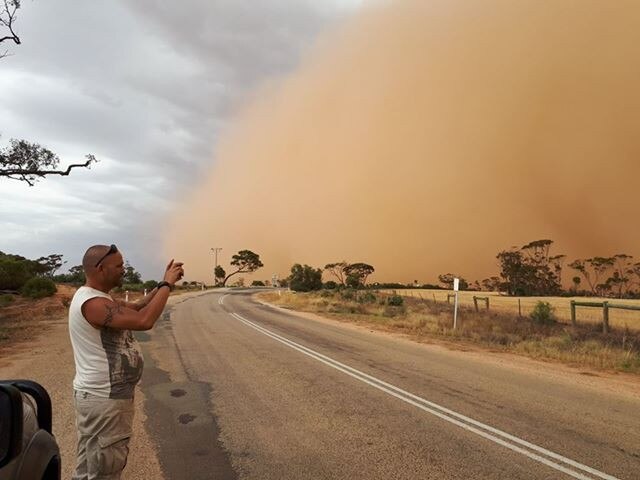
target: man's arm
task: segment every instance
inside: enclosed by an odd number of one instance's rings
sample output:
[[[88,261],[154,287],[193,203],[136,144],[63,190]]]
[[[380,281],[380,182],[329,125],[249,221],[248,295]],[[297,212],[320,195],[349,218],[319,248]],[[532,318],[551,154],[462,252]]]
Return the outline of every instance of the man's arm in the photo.
[[[150,330],[162,313],[170,293],[170,289],[165,286],[156,290],[145,306],[138,310],[123,305],[103,297],[95,297],[85,302],[82,306],[82,313],[89,323],[96,328],[106,328],[136,330]],[[175,263],[172,259],[165,272],[164,281],[172,286],[185,275],[181,263]]]
[[[155,288],[149,292],[146,296],[144,296],[136,302],[127,302],[123,300],[117,300],[117,303],[122,306],[134,310],[139,311],[143,308],[148,305],[155,295],[158,289]]]
[[[165,305],[169,296],[169,288],[164,288],[160,289],[149,302],[146,306],[138,310],[133,309],[103,297],[96,297],[89,300],[82,305],[82,312],[84,316],[91,325],[97,328],[106,328],[136,330],[150,330],[162,313]]]

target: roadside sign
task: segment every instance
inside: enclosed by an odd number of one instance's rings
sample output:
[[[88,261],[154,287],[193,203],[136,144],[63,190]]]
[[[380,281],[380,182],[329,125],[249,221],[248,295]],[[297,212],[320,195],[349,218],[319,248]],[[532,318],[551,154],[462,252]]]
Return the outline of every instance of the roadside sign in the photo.
[[[459,278],[454,278],[453,287],[454,291],[458,291],[459,289]]]

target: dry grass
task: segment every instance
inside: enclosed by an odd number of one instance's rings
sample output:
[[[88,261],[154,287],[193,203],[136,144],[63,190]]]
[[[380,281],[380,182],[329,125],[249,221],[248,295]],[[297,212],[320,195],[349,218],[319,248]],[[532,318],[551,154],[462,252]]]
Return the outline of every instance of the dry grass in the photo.
[[[535,358],[553,360],[574,365],[610,370],[640,373],[640,332],[628,329],[614,328],[610,334],[603,336],[596,324],[586,323],[574,328],[562,323],[540,324],[527,317],[520,318],[515,314],[496,310],[477,312],[463,302],[459,316],[460,324],[457,330],[452,329],[452,306],[444,302],[436,303],[415,297],[405,297],[403,306],[388,306],[389,293],[375,292],[358,292],[358,298],[343,298],[342,292],[330,291],[311,293],[284,292],[281,296],[273,292],[261,292],[258,297],[268,302],[294,310],[316,313],[339,320],[363,324],[384,330],[404,333],[418,340],[433,338],[439,338],[458,343],[471,343],[497,350],[521,354]]]
[[[549,302],[554,308],[558,320],[564,323],[570,323],[570,300],[599,302],[606,301],[617,304],[631,305],[640,307],[640,300],[619,299],[588,297],[515,297],[505,296],[495,292],[478,292],[460,291],[459,296],[460,306],[474,307],[473,296],[489,296],[490,311],[514,315],[518,315],[518,301],[520,300],[522,315],[527,317],[539,301]],[[621,328],[627,328],[631,330],[640,331],[640,311],[633,311],[610,309],[609,314],[609,321],[611,326]],[[443,303],[447,304],[447,295],[453,292],[447,290],[405,289],[394,291],[399,295],[412,298],[421,299]],[[577,307],[577,323],[584,323],[597,324],[602,322],[602,308],[593,308]],[[392,290],[383,290],[383,292],[391,294]],[[479,302],[479,306],[483,308],[485,303]]]
[[[50,321],[59,319],[62,315],[66,314],[67,308],[75,289],[61,285],[55,295],[41,299],[35,300],[24,298],[18,295],[11,295],[12,300],[3,304],[4,306],[0,308],[0,350],[10,344],[27,341],[46,330]]]
[[[3,295],[4,300],[0,306],[0,350],[11,344],[25,342],[46,330],[50,321],[57,321],[67,316],[68,308],[76,288],[68,285],[58,284],[57,291],[53,296],[35,300],[26,298],[19,295]],[[143,296],[141,292],[130,292],[129,301],[134,302]],[[112,294],[115,299],[124,299],[124,293]]]

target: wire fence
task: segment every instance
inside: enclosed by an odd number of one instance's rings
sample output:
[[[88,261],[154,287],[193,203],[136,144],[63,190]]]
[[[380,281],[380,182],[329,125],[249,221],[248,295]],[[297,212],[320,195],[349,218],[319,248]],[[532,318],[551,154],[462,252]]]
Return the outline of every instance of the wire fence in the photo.
[[[619,299],[584,297],[516,297],[508,296],[495,292],[483,292],[459,291],[459,304],[473,309],[494,311],[524,317],[531,314],[538,302],[547,302],[553,306],[555,315],[558,321],[569,324],[573,321],[580,323],[594,323],[601,324],[606,319],[609,326],[616,328],[627,328],[640,331],[640,300]],[[453,303],[453,293],[449,290],[407,289],[381,290],[387,293],[394,292],[399,295],[416,298],[437,303]],[[605,311],[605,303],[608,307]]]

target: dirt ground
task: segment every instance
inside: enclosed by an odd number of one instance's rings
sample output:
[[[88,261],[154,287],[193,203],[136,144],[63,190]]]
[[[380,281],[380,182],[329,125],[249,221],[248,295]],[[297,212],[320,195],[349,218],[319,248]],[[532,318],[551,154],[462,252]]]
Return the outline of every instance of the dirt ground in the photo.
[[[72,382],[75,372],[73,356],[68,332],[66,308],[61,301],[65,298],[70,299],[76,289],[60,286],[56,296],[36,302],[17,300],[11,311],[11,322],[12,328],[11,337],[0,343],[0,379],[30,379],[42,384],[49,392],[53,405],[53,431],[61,450],[62,464],[62,478],[69,479],[74,468],[76,441],[75,422],[72,393]],[[128,463],[123,476],[124,480],[164,479],[153,442],[144,428],[146,413],[144,409],[145,397],[138,388],[136,394],[136,414],[133,427],[134,433]],[[170,304],[195,293],[187,293],[169,298]],[[2,312],[4,319],[9,318],[6,308]]]
[[[69,479],[74,467],[76,438],[72,397],[72,381],[74,374],[74,365],[67,325],[66,309],[62,307],[55,314],[35,316],[21,320],[19,332],[10,342],[0,343],[0,379],[26,378],[39,382],[49,391],[53,404],[53,429],[61,450],[63,478]],[[552,369],[548,363],[536,361],[509,354],[488,352],[479,350],[470,352],[477,361],[505,362],[527,371],[533,369],[547,372],[552,371],[554,375],[571,377],[574,381],[600,391],[604,389],[621,394],[636,396],[640,394],[640,381],[631,375],[597,372],[554,364]],[[123,475],[123,480],[164,479],[154,442],[145,429],[145,398],[139,388],[136,393],[136,415],[134,423],[134,432],[128,464]],[[345,328],[369,328],[328,319],[307,313],[298,314],[333,324],[340,323]],[[175,303],[202,292],[192,292],[170,297],[169,304]],[[152,348],[151,354],[161,367],[166,359],[156,357]],[[451,349],[461,348],[442,342],[441,347]],[[49,300],[52,308],[56,302],[62,305],[60,298]],[[58,294],[71,296],[74,291],[63,291]],[[379,332],[385,335],[398,335],[393,333]],[[39,308],[45,309],[42,303]]]
[[[615,394],[635,398],[640,397],[640,379],[637,375],[617,372],[600,371],[586,367],[579,367],[529,358],[501,351],[492,351],[477,345],[469,344],[462,345],[445,339],[423,338],[419,342],[428,344],[430,348],[442,349],[452,351],[464,351],[470,361],[491,364],[509,365],[513,369],[528,373],[534,373],[542,375],[548,378],[556,378],[598,391],[608,391]],[[343,328],[357,330],[367,330],[371,333],[387,336],[392,336],[407,342],[416,343],[416,338],[397,331],[385,330],[384,326],[368,324],[359,324],[346,320],[342,321],[309,312],[295,311],[297,316],[332,325],[338,324]],[[254,296],[255,300],[264,305],[276,309],[290,312],[292,311],[264,300],[259,294]]]

